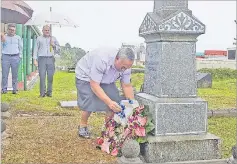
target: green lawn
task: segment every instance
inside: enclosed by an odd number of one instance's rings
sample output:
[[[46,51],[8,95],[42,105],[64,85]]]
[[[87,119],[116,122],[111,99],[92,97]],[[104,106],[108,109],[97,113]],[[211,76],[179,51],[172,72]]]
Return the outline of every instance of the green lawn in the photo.
[[[232,146],[234,146],[236,142],[236,118],[232,117],[232,118],[225,117],[227,118],[219,117],[221,118],[209,118],[208,121],[208,132],[212,133],[221,138],[222,144],[222,157],[225,158],[229,158],[231,155],[231,150]]]
[[[2,95],[2,102],[7,102],[11,103],[14,107],[15,110],[32,111],[40,111],[55,112],[59,112],[63,110],[58,106],[59,101],[65,100],[66,101],[72,100],[76,100],[77,94],[76,96],[75,78],[75,74],[73,73],[61,72],[57,72],[54,77],[53,92],[53,97],[51,98],[46,97],[44,98],[39,98],[39,84],[38,82],[32,90],[25,91],[21,91],[16,95],[12,95],[10,91],[8,94],[6,94]]]
[[[216,109],[231,108],[235,108],[236,104],[236,80],[234,79],[219,79],[221,80],[214,79],[213,82],[212,88],[199,88],[198,91],[198,96],[202,98],[207,101],[208,101],[208,105],[209,109]],[[143,73],[136,73],[138,74],[133,74],[132,81],[133,86],[135,87],[137,91],[139,91],[142,84],[143,83],[144,75]]]
[[[28,91],[20,91],[18,95],[13,95],[9,92],[8,94],[2,96],[2,102],[7,102],[11,104],[13,110],[18,111],[27,111],[25,112],[34,111],[39,111],[57,113],[74,113],[78,111],[74,110],[67,110],[63,109],[58,105],[59,101],[76,100],[75,73],[57,72],[54,77],[53,94],[53,98],[38,98],[39,94],[39,84],[36,85],[32,90]],[[208,101],[209,105],[209,109],[224,108],[234,108],[236,104],[236,90],[235,79],[227,79],[223,80],[213,80],[213,87],[208,89],[198,89],[198,95]],[[223,141],[222,150],[223,157],[226,158],[231,155],[231,147],[235,144],[236,132],[236,120],[233,118],[212,118],[208,120],[209,125],[208,128],[210,132],[220,137]],[[139,73],[140,74],[132,74],[132,82],[136,89],[139,90],[143,80],[143,74]],[[92,125],[96,127],[102,122],[100,118],[99,121],[91,121]]]

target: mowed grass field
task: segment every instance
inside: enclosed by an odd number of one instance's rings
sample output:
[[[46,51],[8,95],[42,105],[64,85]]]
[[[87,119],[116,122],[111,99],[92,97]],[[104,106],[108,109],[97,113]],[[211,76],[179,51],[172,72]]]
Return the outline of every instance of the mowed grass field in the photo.
[[[36,84],[32,90],[26,91],[20,91],[18,95],[13,95],[9,92],[8,94],[2,95],[2,102],[8,102],[11,106],[12,119],[7,120],[7,127],[10,131],[11,136],[8,140],[10,144],[4,150],[2,157],[2,163],[24,163],[28,162],[57,163],[75,163],[82,162],[93,163],[99,160],[102,163],[106,163],[115,161],[115,158],[93,148],[93,140],[86,141],[77,137],[77,129],[80,119],[80,109],[76,108],[70,109],[61,108],[58,103],[61,101],[69,101],[76,100],[77,96],[75,84],[75,73],[57,72],[54,77],[53,92],[53,98],[39,98],[39,84]],[[198,96],[208,101],[209,109],[214,109],[218,110],[236,107],[236,79],[231,75],[224,78],[221,76],[214,76],[212,88],[198,89]],[[216,135],[222,139],[222,157],[227,158],[231,156],[231,147],[236,143],[236,119],[234,118],[217,117],[208,119],[208,131],[211,133]],[[103,122],[103,114],[93,114],[89,121],[92,128],[91,130],[94,136],[98,136]],[[132,84],[138,91],[143,82],[144,74],[140,73],[132,74]],[[217,69],[215,75],[219,73]],[[27,117],[22,114],[28,115]]]

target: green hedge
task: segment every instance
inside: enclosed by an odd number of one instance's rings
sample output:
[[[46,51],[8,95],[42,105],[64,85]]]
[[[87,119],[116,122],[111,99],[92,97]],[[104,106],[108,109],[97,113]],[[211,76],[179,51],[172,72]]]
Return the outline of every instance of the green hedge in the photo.
[[[236,79],[237,77],[237,70],[223,68],[217,69],[209,69],[205,68],[198,71],[206,73],[211,73],[213,79]]]
[[[133,65],[132,68],[145,68],[145,66],[138,66],[140,65],[137,66]]]

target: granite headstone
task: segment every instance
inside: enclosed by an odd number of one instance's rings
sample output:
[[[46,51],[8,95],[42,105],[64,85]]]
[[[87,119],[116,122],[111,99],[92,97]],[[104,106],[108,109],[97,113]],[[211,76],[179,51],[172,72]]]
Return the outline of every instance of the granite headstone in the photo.
[[[154,10],[146,15],[139,29],[139,35],[145,39],[146,45],[146,56],[144,82],[144,93],[140,93],[136,95],[136,99],[142,104],[149,106],[149,110],[152,114],[155,125],[155,136],[148,137],[148,143],[144,146],[142,151],[146,162],[152,162],[156,163],[167,162],[185,161],[190,160],[202,160],[217,159],[221,158],[220,147],[220,138],[207,133],[207,101],[197,97],[197,86],[196,63],[196,42],[198,36],[205,33],[205,25],[196,18],[188,8],[188,0],[173,0],[171,1],[154,1]]]

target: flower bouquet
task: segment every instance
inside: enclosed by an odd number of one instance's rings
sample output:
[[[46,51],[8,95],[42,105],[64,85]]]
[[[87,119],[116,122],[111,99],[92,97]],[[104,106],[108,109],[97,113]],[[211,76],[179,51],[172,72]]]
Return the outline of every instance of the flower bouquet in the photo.
[[[122,110],[121,112],[117,113],[115,113],[113,118],[106,122],[105,123],[100,137],[98,137],[96,141],[97,147],[98,148],[99,148],[103,151],[114,156],[121,156],[121,149],[125,140],[129,139],[134,139],[138,141],[139,143],[143,143],[147,141],[147,134],[149,134],[154,128],[154,124],[152,123],[152,119],[150,113],[149,115],[147,106],[141,105],[135,100],[122,100],[119,105],[121,106]]]

